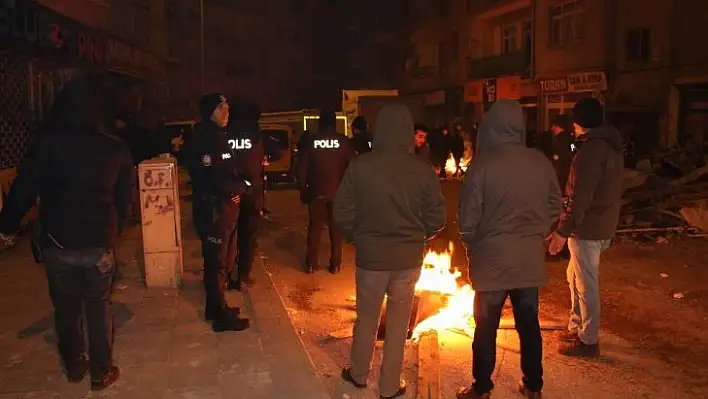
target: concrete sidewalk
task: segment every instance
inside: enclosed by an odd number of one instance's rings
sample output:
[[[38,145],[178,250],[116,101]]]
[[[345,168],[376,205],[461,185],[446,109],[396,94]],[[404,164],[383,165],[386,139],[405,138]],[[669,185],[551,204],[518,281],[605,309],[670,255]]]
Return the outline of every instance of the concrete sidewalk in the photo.
[[[144,289],[140,264],[142,255],[139,225],[131,228],[123,238],[117,252],[123,279],[117,283],[113,306],[116,324],[115,359],[122,372],[121,377],[115,385],[100,393],[90,393],[88,379],[77,385],[68,384],[61,371],[52,324],[52,310],[47,291],[43,267],[34,263],[26,241],[0,255],[0,398],[67,398],[102,397],[140,399],[171,398],[292,398],[323,399],[329,396],[315,373],[311,362],[260,260],[253,267],[258,284],[246,294],[229,293],[230,304],[241,307],[244,314],[251,319],[251,327],[248,331],[214,334],[203,320],[203,292],[201,280],[201,256],[198,242],[191,230],[191,222],[186,219],[183,223],[185,232],[184,255],[185,261],[184,286],[181,291]]]

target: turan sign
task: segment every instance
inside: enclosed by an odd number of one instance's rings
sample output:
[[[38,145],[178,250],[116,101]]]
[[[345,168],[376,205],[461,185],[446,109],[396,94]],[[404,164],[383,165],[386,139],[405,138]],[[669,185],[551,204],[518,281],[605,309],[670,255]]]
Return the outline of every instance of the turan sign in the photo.
[[[601,92],[607,90],[607,81],[605,71],[598,71],[594,72],[590,72],[574,74],[568,76],[564,78],[540,80],[540,91],[545,94],[554,93],[591,92]]]

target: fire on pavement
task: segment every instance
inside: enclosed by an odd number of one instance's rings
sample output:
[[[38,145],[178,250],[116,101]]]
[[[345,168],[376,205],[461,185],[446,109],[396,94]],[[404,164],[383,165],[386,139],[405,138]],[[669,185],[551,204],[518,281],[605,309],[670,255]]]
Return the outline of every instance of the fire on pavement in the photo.
[[[413,331],[413,339],[419,337],[421,333],[428,331],[456,330],[472,336],[473,324],[473,305],[475,293],[469,283],[461,281],[461,271],[453,267],[451,263],[454,246],[450,243],[448,249],[441,253],[429,251],[424,258],[421,275],[416,285],[416,295],[421,296],[427,294],[435,294],[439,296],[442,304],[438,312],[418,323]]]

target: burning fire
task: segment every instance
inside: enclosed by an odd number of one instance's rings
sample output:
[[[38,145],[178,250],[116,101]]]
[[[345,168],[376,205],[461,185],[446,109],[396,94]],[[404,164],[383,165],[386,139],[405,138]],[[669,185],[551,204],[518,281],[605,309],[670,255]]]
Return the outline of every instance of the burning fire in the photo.
[[[424,258],[421,275],[416,285],[416,293],[430,292],[437,293],[444,297],[445,303],[438,313],[417,324],[413,334],[415,338],[425,331],[453,329],[463,332],[472,337],[472,329],[471,322],[473,314],[473,304],[475,293],[470,285],[459,281],[461,274],[459,270],[451,268],[451,260],[454,247],[451,242],[448,250],[442,253],[428,252]]]
[[[468,152],[465,152],[464,158],[461,158],[459,164],[456,165],[454,157],[450,154],[445,163],[445,170],[448,175],[454,175],[458,170],[458,169],[464,172],[467,170],[467,166],[469,162],[470,162],[472,158]]]

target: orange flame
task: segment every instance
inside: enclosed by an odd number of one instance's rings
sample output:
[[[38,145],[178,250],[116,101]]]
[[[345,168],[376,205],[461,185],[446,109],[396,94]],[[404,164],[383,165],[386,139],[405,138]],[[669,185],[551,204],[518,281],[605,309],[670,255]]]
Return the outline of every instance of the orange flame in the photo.
[[[432,330],[439,331],[449,329],[454,329],[462,331],[467,335],[472,336],[473,329],[471,325],[475,292],[469,284],[460,281],[461,272],[451,266],[452,255],[454,248],[451,242],[448,249],[442,253],[428,252],[424,258],[421,275],[416,285],[416,292],[432,292],[439,293],[445,296],[447,300],[445,306],[436,314],[418,323],[414,330],[413,337],[417,338],[421,333]]]

